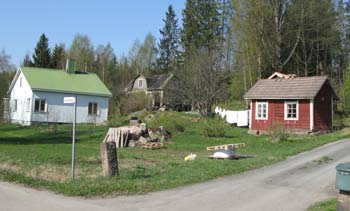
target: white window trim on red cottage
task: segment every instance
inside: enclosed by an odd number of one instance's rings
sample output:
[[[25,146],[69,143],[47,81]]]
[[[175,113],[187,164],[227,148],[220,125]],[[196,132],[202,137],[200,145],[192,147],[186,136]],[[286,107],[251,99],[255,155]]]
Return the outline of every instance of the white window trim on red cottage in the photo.
[[[268,101],[264,102],[256,102],[255,115],[255,119],[258,120],[268,120]],[[262,111],[264,111],[264,105],[265,107],[265,113]],[[265,114],[265,117],[264,115]]]

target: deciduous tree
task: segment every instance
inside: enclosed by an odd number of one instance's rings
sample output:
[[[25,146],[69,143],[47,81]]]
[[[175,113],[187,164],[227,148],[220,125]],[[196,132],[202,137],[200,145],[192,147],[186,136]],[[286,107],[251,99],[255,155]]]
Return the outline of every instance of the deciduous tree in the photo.
[[[94,48],[89,37],[86,35],[77,34],[74,38],[69,51],[69,57],[77,60],[77,70],[84,71],[91,71],[94,59]]]
[[[176,75],[176,79],[177,86],[174,87],[174,92],[178,92],[178,96],[182,96],[184,101],[191,102],[193,107],[199,110],[200,114],[204,116],[208,116],[211,112],[212,105],[217,102],[227,98],[228,85],[231,78],[231,75],[217,68],[215,58],[212,54],[212,52],[201,50],[196,52],[189,58],[187,60],[183,68],[179,69]]]
[[[11,71],[15,70],[16,66],[12,64],[10,60],[11,60],[11,56],[9,54],[8,55],[4,49],[0,51],[0,73],[3,72]]]

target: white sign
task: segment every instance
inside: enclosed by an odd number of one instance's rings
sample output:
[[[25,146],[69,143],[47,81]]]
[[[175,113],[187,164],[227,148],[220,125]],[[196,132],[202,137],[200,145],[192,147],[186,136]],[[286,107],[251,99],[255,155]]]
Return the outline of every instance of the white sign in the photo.
[[[75,97],[64,97],[64,104],[68,104],[75,103]]]

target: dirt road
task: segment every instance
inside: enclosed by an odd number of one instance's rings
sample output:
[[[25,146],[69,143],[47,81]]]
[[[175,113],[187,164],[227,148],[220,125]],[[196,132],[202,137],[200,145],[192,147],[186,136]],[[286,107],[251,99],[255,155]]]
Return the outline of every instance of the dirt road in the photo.
[[[350,161],[350,141],[342,140],[289,158],[285,161],[266,167],[241,174],[218,179],[205,183],[164,191],[137,196],[126,196],[104,199],[90,199],[72,198],[60,196],[47,191],[39,191],[8,183],[0,182],[0,210],[27,210],[31,211],[44,210],[116,210],[178,210],[182,211],[189,210],[242,210],[270,210],[304,210],[310,205],[317,201],[336,196],[335,184],[335,167],[338,163]]]

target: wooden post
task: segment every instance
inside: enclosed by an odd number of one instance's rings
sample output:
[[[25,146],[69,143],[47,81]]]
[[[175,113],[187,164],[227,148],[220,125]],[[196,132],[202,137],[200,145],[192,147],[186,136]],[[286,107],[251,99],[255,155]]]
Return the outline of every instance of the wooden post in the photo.
[[[155,95],[153,92],[151,96],[152,96],[152,103],[151,110],[153,110],[155,106]]]
[[[164,106],[163,105],[163,101],[164,95],[163,91],[164,90],[160,91],[160,107]]]
[[[101,143],[101,157],[103,173],[103,176],[110,177],[117,175],[119,175],[118,164],[117,156],[116,143],[114,142],[105,142]]]

